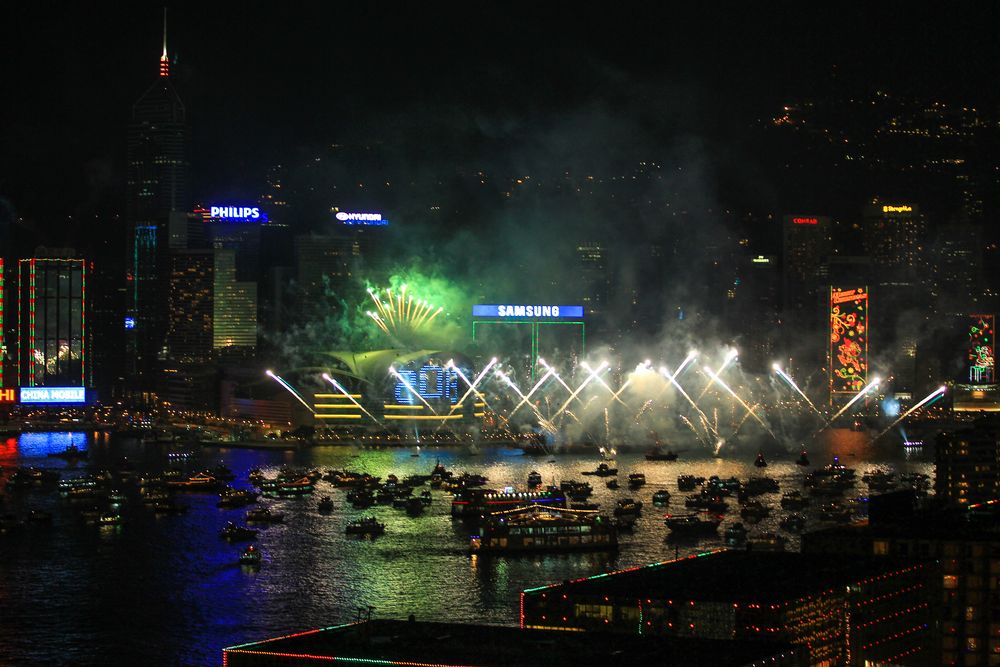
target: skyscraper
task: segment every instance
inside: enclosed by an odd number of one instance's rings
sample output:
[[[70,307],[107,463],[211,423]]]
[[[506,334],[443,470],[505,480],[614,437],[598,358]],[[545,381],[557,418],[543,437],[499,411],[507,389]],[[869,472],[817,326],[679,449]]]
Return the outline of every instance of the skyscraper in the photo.
[[[86,323],[86,291],[87,269],[85,260],[72,258],[33,258],[20,260],[18,264],[18,335],[17,360],[19,385],[23,387],[42,387],[47,386],[80,387],[89,385],[89,345]]]
[[[163,52],[160,58],[158,78],[133,105],[127,140],[126,218],[128,231],[127,280],[127,315],[134,324],[128,331],[126,347],[128,382],[132,391],[145,393],[155,390],[157,360],[162,351],[167,321],[167,255],[169,219],[171,212],[188,211],[188,175],[186,110],[172,83],[166,40],[166,14],[164,14]]]

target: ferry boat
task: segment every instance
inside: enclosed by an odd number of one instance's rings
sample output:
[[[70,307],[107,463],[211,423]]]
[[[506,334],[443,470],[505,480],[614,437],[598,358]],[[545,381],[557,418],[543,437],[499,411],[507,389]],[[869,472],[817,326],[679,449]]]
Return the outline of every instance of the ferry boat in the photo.
[[[281,496],[295,496],[312,494],[314,490],[314,485],[312,480],[308,476],[304,476],[294,481],[287,481],[279,483],[273,492],[274,495]]]
[[[671,450],[663,452],[659,446],[656,446],[646,453],[644,458],[648,461],[676,461],[679,455]]]
[[[716,533],[723,519],[718,516],[708,516],[703,518],[697,514],[686,514],[682,515],[667,515],[664,522],[672,534],[681,535],[703,535]]]
[[[584,551],[607,551],[616,550],[618,546],[618,530],[612,521],[594,511],[573,510],[535,505],[531,507],[514,509],[485,517],[478,534],[470,537],[470,551],[474,554],[491,554]]]
[[[555,490],[515,492],[511,489],[503,492],[485,489],[464,489],[455,494],[451,508],[451,517],[456,518],[473,518],[482,515],[515,508],[536,505],[544,505],[565,508],[567,501],[566,494],[559,490]]]

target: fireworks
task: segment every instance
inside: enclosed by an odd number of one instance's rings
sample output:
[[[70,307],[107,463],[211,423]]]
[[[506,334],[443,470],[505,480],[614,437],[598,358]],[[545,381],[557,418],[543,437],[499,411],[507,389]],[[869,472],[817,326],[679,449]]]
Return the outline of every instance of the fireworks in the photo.
[[[940,386],[933,392],[927,396],[904,413],[877,436],[875,440],[879,439],[907,417],[925,405],[934,401],[943,396],[946,390],[946,386]]]
[[[390,287],[380,291],[373,288],[368,288],[368,293],[376,307],[376,311],[366,311],[366,315],[386,334],[396,337],[426,329],[443,310],[443,306],[437,306],[408,292],[407,285],[403,284],[395,295]]]
[[[270,370],[266,370],[266,374],[277,382],[290,393],[303,405],[312,413],[315,414],[315,410],[305,400],[293,387],[282,378],[274,373]]]
[[[781,369],[779,365],[776,362],[773,366],[773,370],[793,388],[807,403],[816,414],[825,419],[822,414],[814,404],[797,385],[791,377],[791,376]]]

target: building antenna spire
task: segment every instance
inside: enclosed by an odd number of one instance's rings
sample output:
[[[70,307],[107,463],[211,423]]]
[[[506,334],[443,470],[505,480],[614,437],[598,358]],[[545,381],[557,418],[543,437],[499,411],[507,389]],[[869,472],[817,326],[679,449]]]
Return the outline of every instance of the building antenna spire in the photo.
[[[163,48],[160,60],[159,71],[161,77],[165,77],[169,76],[169,62],[167,50],[167,8],[163,7]]]

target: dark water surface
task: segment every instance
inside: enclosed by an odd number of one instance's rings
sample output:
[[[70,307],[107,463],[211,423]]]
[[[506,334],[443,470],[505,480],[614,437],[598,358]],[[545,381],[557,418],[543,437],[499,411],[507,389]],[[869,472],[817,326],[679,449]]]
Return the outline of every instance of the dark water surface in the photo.
[[[609,514],[615,499],[632,495],[646,504],[634,534],[623,534],[617,554],[572,554],[485,559],[468,556],[468,527],[449,517],[450,495],[436,490],[429,510],[416,519],[386,505],[355,511],[329,483],[319,481],[315,496],[262,502],[286,514],[285,523],[263,528],[257,541],[264,555],[264,565],[254,573],[235,564],[243,546],[224,543],[217,534],[228,519],[242,523],[246,509],[218,509],[213,494],[180,494],[191,511],[180,516],[155,516],[128,486],[122,526],[104,528],[85,521],[76,507],[51,488],[22,491],[1,490],[0,513],[25,514],[31,507],[53,512],[52,525],[30,525],[0,538],[0,664],[86,664],[219,665],[222,647],[355,619],[359,607],[373,607],[376,618],[404,618],[413,612],[419,620],[517,624],[517,596],[521,589],[721,547],[724,526],[740,520],[735,500],[717,539],[677,544],[668,541],[662,515],[686,511],[675,481],[683,474],[747,477],[764,473],[779,480],[783,491],[799,489],[806,470],[792,463],[797,453],[782,460],[774,458],[764,472],[753,467],[752,453],[729,460],[686,452],[677,462],[646,462],[640,453],[618,455],[622,487],[629,472],[644,472],[649,483],[639,491],[608,491],[602,478],[580,476],[598,464],[597,456],[565,455],[531,458],[514,449],[487,448],[475,455],[453,449],[425,449],[415,458],[411,449],[368,450],[331,446],[288,452],[230,449],[201,449],[182,467],[191,472],[223,462],[237,474],[236,487],[248,487],[247,470],[260,466],[270,477],[284,464],[318,469],[346,468],[375,475],[429,473],[438,458],[450,470],[483,473],[493,488],[524,484],[530,470],[538,470],[547,482],[568,479],[589,480],[595,488],[593,499]],[[0,460],[4,479],[14,465],[37,465],[61,470],[65,478],[117,465],[125,455],[140,472],[167,468],[166,447],[85,434],[34,433],[0,442]],[[933,472],[928,453],[875,453],[852,433],[834,434],[822,450],[809,451],[814,467],[828,463],[834,452],[859,473],[858,495],[865,490],[860,473],[878,463],[899,472]],[[343,534],[346,522],[371,513],[387,524],[386,534],[374,541],[351,539]],[[74,465],[48,456],[72,442],[91,449],[90,461]],[[761,497],[775,511],[753,530],[778,532],[780,493]],[[664,487],[673,494],[668,508],[652,507],[652,493]],[[320,495],[330,495],[336,503],[332,514],[321,516],[315,506]],[[788,548],[799,548],[794,536]]]

